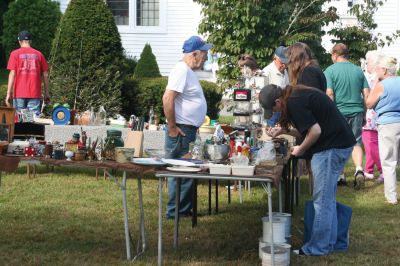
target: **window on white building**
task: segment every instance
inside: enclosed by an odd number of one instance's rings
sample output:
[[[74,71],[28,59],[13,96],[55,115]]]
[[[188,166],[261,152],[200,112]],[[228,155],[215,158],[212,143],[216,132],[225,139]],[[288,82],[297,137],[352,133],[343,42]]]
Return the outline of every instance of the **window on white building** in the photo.
[[[114,17],[114,18],[116,25],[129,25],[129,0],[107,0],[107,3],[111,10]]]
[[[159,15],[160,11],[159,6],[159,0],[136,0],[136,26],[159,26]]]

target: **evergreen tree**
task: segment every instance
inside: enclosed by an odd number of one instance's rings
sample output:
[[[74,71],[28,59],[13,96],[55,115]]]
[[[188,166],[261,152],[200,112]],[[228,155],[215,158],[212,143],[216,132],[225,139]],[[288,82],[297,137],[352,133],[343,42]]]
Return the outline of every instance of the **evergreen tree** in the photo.
[[[51,43],[55,35],[55,32],[61,16],[61,13],[59,3],[51,0],[19,0],[17,1],[12,1],[9,5],[8,10],[3,17],[3,24],[4,26],[2,38],[2,44],[5,50],[7,59],[12,50],[19,48],[19,45],[17,40],[17,36],[20,31],[25,30],[29,31],[33,37],[32,47],[42,52],[48,60],[51,48]]]
[[[2,0],[4,1],[0,1],[0,68],[5,68],[7,63],[6,60],[6,52],[2,41],[3,27],[3,17],[4,13],[8,10],[9,3],[13,0]]]
[[[92,107],[96,110],[102,104],[110,115],[120,110],[121,101],[122,71],[124,67],[123,50],[120,37],[111,12],[105,1],[93,0],[71,0],[63,17],[52,47],[51,90],[55,101],[67,102],[77,110],[84,111]]]
[[[144,48],[140,56],[140,58],[135,68],[134,74],[133,78],[142,78],[159,77],[161,76],[155,55],[152,52],[151,46],[147,43],[144,47]]]

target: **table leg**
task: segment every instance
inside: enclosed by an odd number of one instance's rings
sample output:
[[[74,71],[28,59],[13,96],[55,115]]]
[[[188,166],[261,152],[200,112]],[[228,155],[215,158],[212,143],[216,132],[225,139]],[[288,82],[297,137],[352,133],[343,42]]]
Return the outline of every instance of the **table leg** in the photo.
[[[231,202],[231,192],[230,179],[228,182],[228,204],[232,203]]]
[[[2,172],[0,170],[0,189],[1,187],[1,180]]]
[[[216,190],[215,201],[215,209],[217,215],[218,213],[218,187],[219,183],[217,179],[215,181]]]
[[[180,198],[180,194],[181,178],[176,178],[176,188],[175,207],[175,215],[174,236],[174,242],[173,246],[176,250],[178,247],[178,240],[179,222],[179,208]]]
[[[208,181],[208,214],[211,215],[211,192],[212,192],[211,190],[212,182],[210,178]]]
[[[129,234],[128,215],[127,203],[126,194],[126,172],[123,173],[122,188],[121,186],[123,202],[124,216],[124,222],[125,236],[126,244],[127,260],[131,261],[131,257],[130,238]]]
[[[142,252],[144,252],[146,248],[146,238],[145,234],[144,215],[144,208],[143,204],[142,185],[141,178],[139,175],[138,180],[138,193],[139,199],[140,217],[140,229],[142,244]]]
[[[275,265],[274,256],[274,244],[273,227],[272,208],[272,193],[271,184],[269,181],[267,184],[268,206],[268,210],[269,218],[270,224],[269,222],[270,227],[271,237],[271,265],[273,266]]]
[[[243,198],[242,187],[242,183],[243,182],[239,181],[239,192],[240,202],[242,205],[243,202]]]
[[[295,196],[294,194],[296,189],[295,186],[295,175],[296,171],[295,167],[296,167],[295,163],[295,159],[293,159],[292,162],[292,170],[290,179],[291,185],[290,184],[291,188],[289,189],[291,189],[290,193],[291,197],[290,204],[290,213],[294,214],[293,213],[294,209],[294,204]]]
[[[282,186],[282,181],[279,181],[278,189],[278,193],[279,207],[279,212],[283,213],[282,212],[282,190],[281,192]]]
[[[163,194],[163,178],[159,178],[159,215],[158,228],[159,226],[158,235],[158,264],[159,266],[163,265],[162,246],[162,208],[163,204],[162,200]]]
[[[195,179],[193,181],[193,209],[192,224],[192,228],[194,228],[197,224],[197,211],[198,213],[197,204],[197,189],[198,181],[199,180]]]

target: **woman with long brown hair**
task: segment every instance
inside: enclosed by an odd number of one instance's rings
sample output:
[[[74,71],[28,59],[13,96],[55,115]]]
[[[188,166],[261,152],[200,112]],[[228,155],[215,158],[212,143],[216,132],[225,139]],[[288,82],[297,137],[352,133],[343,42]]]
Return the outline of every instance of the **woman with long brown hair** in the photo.
[[[259,99],[267,118],[271,116],[273,112],[282,112],[280,122],[281,128],[268,128],[268,134],[274,138],[282,134],[289,134],[303,139],[300,145],[294,146],[291,151],[292,156],[307,158],[311,160],[311,168],[314,176],[313,203],[315,213],[310,240],[305,243],[299,251],[299,255],[315,256],[326,255],[338,248],[336,246],[338,222],[336,208],[336,197],[337,179],[350,155],[355,143],[355,138],[350,128],[334,103],[326,94],[317,89],[300,85],[290,86],[283,90],[276,86],[268,85],[261,90]]]
[[[326,79],[316,60],[314,58],[311,50],[307,44],[301,42],[297,42],[287,48],[286,53],[288,60],[288,69],[290,85],[295,85],[300,84],[318,89],[325,92],[327,87]]]

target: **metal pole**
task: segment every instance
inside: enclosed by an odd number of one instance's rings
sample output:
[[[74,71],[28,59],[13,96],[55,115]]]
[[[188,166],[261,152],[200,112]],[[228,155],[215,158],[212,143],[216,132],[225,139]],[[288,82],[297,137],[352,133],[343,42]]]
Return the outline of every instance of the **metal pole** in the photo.
[[[163,178],[161,177],[159,177],[159,215],[158,228],[159,226],[158,235],[158,266],[162,266],[163,265],[162,246],[162,208],[163,204],[162,203],[163,193],[162,188],[163,190]]]
[[[142,187],[141,178],[139,175],[138,180],[138,189],[139,199],[140,217],[140,230],[142,242],[142,252],[144,252],[146,247],[146,239],[144,221],[144,211],[143,202]]]
[[[270,225],[271,239],[271,265],[273,266],[275,265],[274,250],[274,242],[273,231],[273,227],[272,208],[272,195],[271,184],[269,181],[267,184],[268,203],[268,209]]]
[[[181,178],[176,178],[176,186],[175,205],[175,214],[174,237],[174,242],[173,246],[175,250],[176,249],[178,248],[178,242],[179,224],[179,214],[180,192]]]
[[[131,261],[131,256],[130,239],[129,234],[128,215],[127,203],[126,194],[126,173],[125,170],[123,174],[122,187],[121,187],[123,199],[124,218],[124,222],[125,236],[126,244],[127,260]]]

